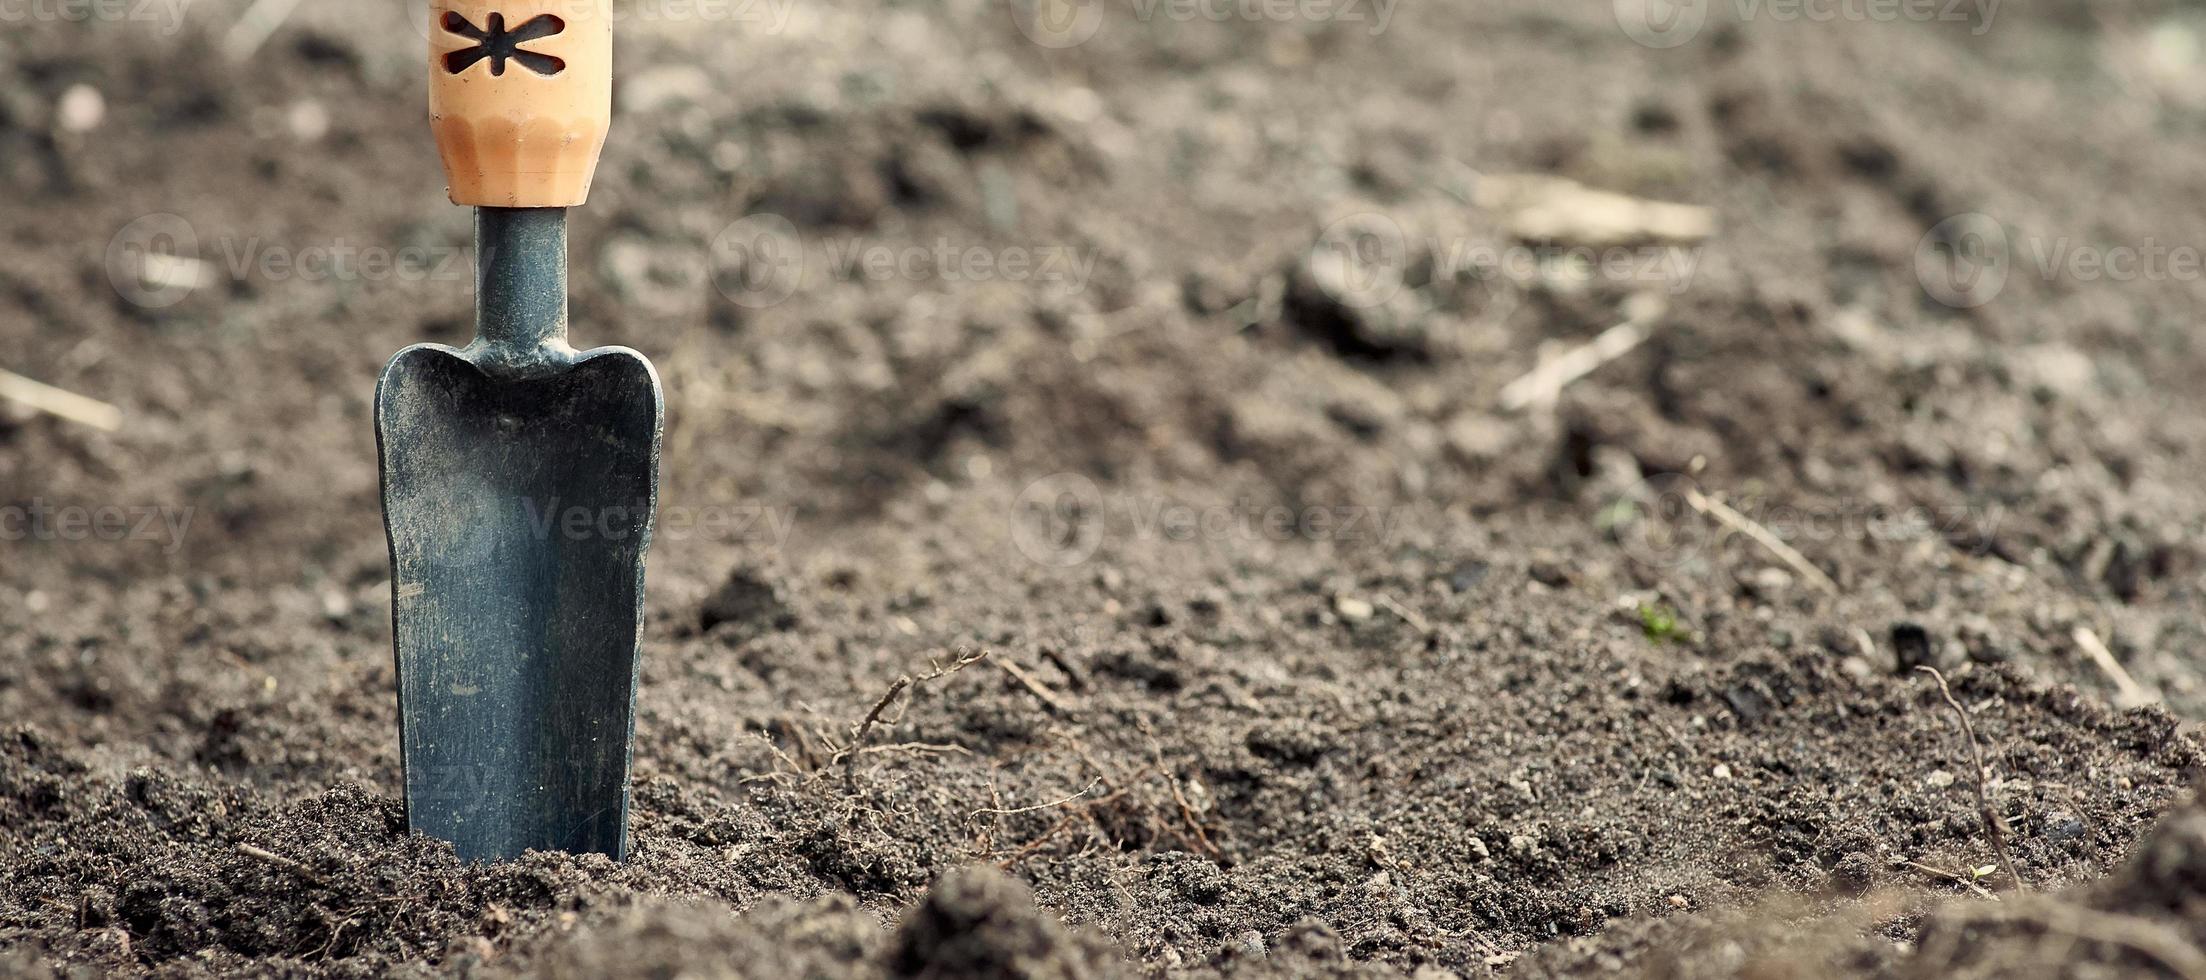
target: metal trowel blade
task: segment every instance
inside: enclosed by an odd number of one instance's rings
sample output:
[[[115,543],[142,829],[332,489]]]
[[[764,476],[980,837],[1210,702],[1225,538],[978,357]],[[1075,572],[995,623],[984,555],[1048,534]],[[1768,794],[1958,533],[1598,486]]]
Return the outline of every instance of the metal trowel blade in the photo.
[[[396,355],[378,386],[377,415],[385,515],[393,558],[394,617],[406,807],[412,829],[452,842],[469,861],[511,858],[531,849],[625,855],[631,739],[642,614],[643,572],[655,511],[664,403],[654,369],[637,352],[612,347],[578,354],[559,371],[517,378],[449,347],[423,344]]]

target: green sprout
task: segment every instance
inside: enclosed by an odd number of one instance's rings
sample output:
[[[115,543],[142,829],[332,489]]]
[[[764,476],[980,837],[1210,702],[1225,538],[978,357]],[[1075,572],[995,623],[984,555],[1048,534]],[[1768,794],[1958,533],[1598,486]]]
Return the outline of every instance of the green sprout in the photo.
[[[1665,604],[1642,603],[1637,609],[1644,634],[1648,640],[1658,645],[1664,645],[1674,642],[1683,642],[1689,638],[1689,633],[1681,623],[1675,610]]]

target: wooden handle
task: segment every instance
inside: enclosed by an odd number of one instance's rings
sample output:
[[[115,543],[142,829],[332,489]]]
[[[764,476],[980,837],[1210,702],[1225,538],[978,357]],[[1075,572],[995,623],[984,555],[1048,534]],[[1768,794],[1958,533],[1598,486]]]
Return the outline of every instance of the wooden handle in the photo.
[[[482,207],[572,207],[585,203],[611,118],[611,12],[606,0],[430,0],[430,119],[454,203]]]

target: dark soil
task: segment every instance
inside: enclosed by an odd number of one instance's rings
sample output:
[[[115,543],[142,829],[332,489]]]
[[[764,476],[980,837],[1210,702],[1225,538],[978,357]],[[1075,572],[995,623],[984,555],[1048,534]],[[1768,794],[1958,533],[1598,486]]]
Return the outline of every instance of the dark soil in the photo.
[[[0,507],[102,508],[191,517],[182,536],[16,535],[0,561],[0,973],[892,976],[2072,976],[2206,972],[2206,815],[2184,802],[2201,760],[2206,424],[2197,276],[2039,275],[2032,248],[2206,244],[2206,79],[2195,12],[2169,3],[2001,5],[1992,25],[1747,21],[1719,2],[1701,39],[1667,51],[1632,44],[1605,3],[1405,3],[1376,37],[1370,23],[1141,20],[1117,3],[1092,41],[1062,51],[1031,44],[1003,4],[795,4],[783,26],[632,19],[622,25],[619,124],[573,241],[576,339],[646,351],[669,398],[663,524],[652,557],[630,861],[547,854],[480,867],[404,830],[370,395],[382,361],[405,344],[468,335],[467,213],[442,201],[413,32],[390,5],[308,4],[247,63],[218,53],[243,4],[201,0],[173,36],[139,23],[9,23],[0,45],[0,366],[123,407],[115,435],[0,404]],[[1481,177],[1512,172],[1714,209],[1719,226],[1686,282],[1434,274],[1451,242],[1511,243]],[[1927,296],[1915,260],[1929,230],[1963,211],[1994,215],[2016,250],[2004,291],[1971,310]],[[174,306],[134,305],[110,283],[110,241],[150,213],[186,222],[217,274]],[[1643,345],[1570,386],[1552,410],[1497,407],[1548,348],[1590,341],[1647,291],[1667,300]],[[1406,232],[1405,289],[1375,307],[1343,302],[1321,266],[1326,227],[1381,218]],[[834,271],[853,246],[1073,256],[1078,279]],[[784,303],[758,303],[721,230],[771,214],[804,239],[808,274]],[[342,245],[458,258],[395,275],[280,272],[231,258]],[[1920,665],[1942,668],[1974,721],[2025,897],[1999,868],[1957,721]],[[1782,534],[1835,588],[1680,503],[1694,487]],[[2126,709],[2077,632],[2099,636],[2158,705]],[[105,94],[105,120],[73,132],[55,107],[78,84]],[[904,676],[915,678],[851,752],[856,723]]]

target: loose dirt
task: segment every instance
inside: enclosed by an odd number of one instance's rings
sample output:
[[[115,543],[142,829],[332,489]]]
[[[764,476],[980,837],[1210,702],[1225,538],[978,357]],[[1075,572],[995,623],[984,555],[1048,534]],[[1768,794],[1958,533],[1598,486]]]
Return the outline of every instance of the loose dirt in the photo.
[[[2001,5],[1994,21],[1810,23],[1714,5],[1702,35],[1670,50],[1633,44],[1607,4],[1402,4],[1389,19],[1183,20],[1110,3],[1083,44],[1037,45],[1003,3],[791,3],[784,19],[693,23],[624,4],[614,141],[574,236],[576,341],[641,348],[664,374],[669,410],[662,528],[652,558],[630,862],[547,854],[481,867],[404,832],[370,395],[392,351],[469,333],[468,215],[441,201],[413,27],[384,5],[309,4],[243,64],[219,49],[242,4],[199,2],[179,25],[12,23],[0,39],[0,363],[124,409],[119,433],[0,408],[0,586],[0,973],[205,975],[1210,976],[2056,976],[2093,970],[2206,976],[2204,816],[2185,800],[2199,763],[2206,468],[2197,275],[2043,270],[2043,257],[2206,244],[2206,84],[2196,15],[2170,3]],[[1713,238],[1622,272],[1465,260],[1477,247],[1533,249],[1479,190],[1523,172],[1713,211]],[[1646,340],[1526,411],[1499,407],[1510,381],[1629,318]],[[2008,241],[2003,286],[1982,306],[1940,303],[1944,257],[1985,255],[1942,221],[1989,214]],[[1920,665],[1941,668],[1972,718],[2026,895],[1998,868],[1957,721]],[[117,290],[148,227],[202,260],[188,291]],[[1820,577],[1691,505],[1712,498],[1783,539]],[[2096,636],[2156,705],[2129,708],[2078,632]],[[104,118],[85,132],[55,108],[76,85],[104,94]]]

